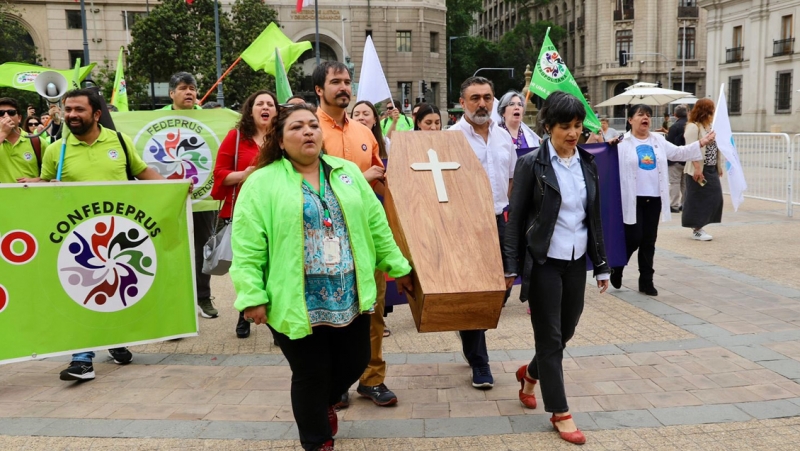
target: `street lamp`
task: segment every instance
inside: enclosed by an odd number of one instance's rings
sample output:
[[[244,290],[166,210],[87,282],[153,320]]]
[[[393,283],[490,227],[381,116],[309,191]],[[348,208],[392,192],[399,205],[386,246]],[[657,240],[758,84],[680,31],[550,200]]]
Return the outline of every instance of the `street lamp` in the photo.
[[[451,74],[452,70],[451,58],[452,50],[451,52],[452,45],[452,41],[461,38],[470,37],[468,36],[450,36],[448,42],[448,103],[449,101],[452,90],[452,78]]]
[[[344,22],[348,19],[346,18],[342,18],[341,22],[342,28],[342,40],[343,58],[344,60],[347,56],[346,46],[345,29]]]
[[[508,68],[491,67],[487,67],[483,68],[480,68],[474,72],[473,77],[477,75],[480,71],[485,70],[501,70],[510,71],[510,78],[514,78],[514,68]]]

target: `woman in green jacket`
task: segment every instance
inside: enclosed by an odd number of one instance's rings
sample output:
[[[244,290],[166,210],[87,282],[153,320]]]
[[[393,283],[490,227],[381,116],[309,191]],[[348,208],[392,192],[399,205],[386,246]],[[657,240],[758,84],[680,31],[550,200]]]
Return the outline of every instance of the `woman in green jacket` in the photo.
[[[310,106],[301,104],[280,109],[258,157],[257,170],[248,177],[238,198],[233,220],[232,245],[234,255],[231,274],[237,293],[236,308],[255,323],[269,326],[292,370],[292,406],[303,450],[332,450],[338,422],[333,406],[350,386],[359,379],[370,359],[369,318],[377,294],[373,275],[376,267],[395,278],[399,287],[413,294],[411,268],[394,241],[383,209],[358,167],[351,162],[322,154],[322,133],[318,120]]]

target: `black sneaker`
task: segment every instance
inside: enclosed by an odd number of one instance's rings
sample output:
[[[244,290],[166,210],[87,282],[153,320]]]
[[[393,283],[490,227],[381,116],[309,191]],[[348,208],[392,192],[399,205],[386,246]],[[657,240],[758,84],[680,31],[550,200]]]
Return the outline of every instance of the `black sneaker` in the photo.
[[[340,401],[333,406],[335,410],[339,410],[344,409],[349,407],[350,401],[349,396],[349,392],[345,392],[341,397]]]
[[[236,334],[238,338],[243,339],[250,337],[250,331],[251,327],[249,321],[245,320],[242,313],[240,313],[236,328]]]
[[[121,365],[125,365],[129,364],[132,360],[132,354],[127,348],[124,347],[120,348],[109,349],[108,352],[109,356],[113,359],[114,363]]]
[[[389,406],[397,403],[397,396],[382,383],[376,386],[366,386],[359,383],[357,390],[358,394],[363,397],[370,398],[377,406]]]
[[[64,381],[84,381],[93,380],[95,377],[95,373],[91,362],[81,362],[73,361],[67,369],[60,372],[60,379]]]

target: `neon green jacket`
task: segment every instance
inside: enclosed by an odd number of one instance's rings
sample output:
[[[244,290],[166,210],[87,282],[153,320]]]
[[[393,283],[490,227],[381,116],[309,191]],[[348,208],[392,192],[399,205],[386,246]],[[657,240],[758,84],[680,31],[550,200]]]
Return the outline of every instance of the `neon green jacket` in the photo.
[[[312,333],[305,298],[305,275],[302,176],[295,171],[289,160],[284,158],[250,174],[238,196],[233,217],[232,242],[233,260],[230,272],[237,295],[235,308],[241,312],[248,307],[266,304],[268,322],[271,327],[293,339],[299,339]],[[348,231],[355,265],[358,297],[362,313],[369,310],[374,306],[377,293],[374,277],[375,267],[395,278],[410,274],[411,267],[395,243],[382,206],[357,166],[349,161],[325,155],[323,161],[329,184],[340,204]]]

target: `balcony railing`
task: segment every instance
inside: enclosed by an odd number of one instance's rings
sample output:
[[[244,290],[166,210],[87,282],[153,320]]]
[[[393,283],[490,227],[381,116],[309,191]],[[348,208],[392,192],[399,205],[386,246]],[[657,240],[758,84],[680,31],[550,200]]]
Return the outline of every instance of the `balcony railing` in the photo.
[[[787,38],[789,39],[777,40],[773,40],[773,56],[778,56],[792,54],[795,38]]]
[[[744,47],[736,47],[732,48],[726,49],[726,63],[741,62],[743,61],[743,55]]]
[[[633,7],[628,9],[624,9],[618,10],[620,9],[614,11],[614,21],[628,21],[634,19],[634,11]]]
[[[579,30],[584,29],[585,23],[585,21],[584,16],[582,16],[577,18],[577,27]]]
[[[695,18],[699,17],[699,6],[678,6],[678,18]]]

